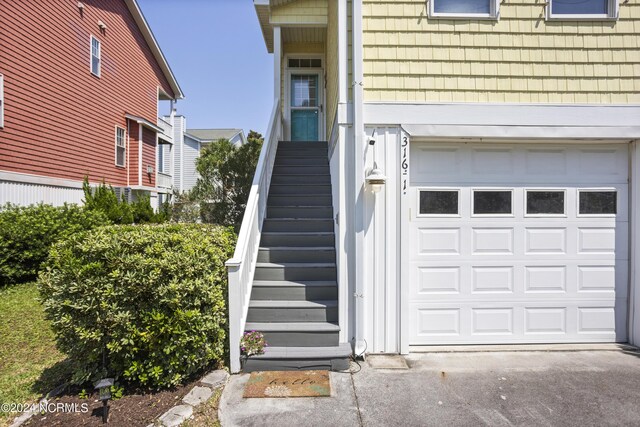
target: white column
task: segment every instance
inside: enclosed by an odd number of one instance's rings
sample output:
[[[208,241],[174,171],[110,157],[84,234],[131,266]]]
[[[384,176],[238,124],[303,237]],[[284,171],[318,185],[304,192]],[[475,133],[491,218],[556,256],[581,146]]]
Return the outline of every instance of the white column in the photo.
[[[281,29],[278,25],[273,28],[274,63],[274,99],[280,99],[281,95],[281,72],[282,50]]]
[[[351,201],[355,204],[354,215],[355,247],[355,269],[354,273],[355,287],[355,313],[356,317],[355,326],[355,352],[357,356],[366,350],[365,338],[369,328],[366,324],[365,305],[370,299],[372,295],[366,295],[364,286],[365,274],[364,255],[365,213],[366,215],[364,171],[365,139],[363,116],[363,66],[362,37],[362,0],[353,0],[353,73],[354,79],[353,88],[354,116],[353,120],[354,136],[354,169],[353,167],[355,196]]]

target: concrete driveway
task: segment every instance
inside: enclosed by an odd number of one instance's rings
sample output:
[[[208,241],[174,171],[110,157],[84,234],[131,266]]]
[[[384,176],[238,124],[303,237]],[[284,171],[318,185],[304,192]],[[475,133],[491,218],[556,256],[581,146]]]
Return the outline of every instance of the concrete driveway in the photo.
[[[220,418],[223,426],[410,426],[477,425],[508,426],[512,425],[569,426],[640,425],[640,353],[629,350],[609,351],[540,351],[410,354],[406,359],[409,370],[376,369],[371,366],[376,362],[373,358],[352,367],[353,373],[332,373],[332,398],[242,399],[242,389],[249,375],[233,375],[223,394],[220,406]]]

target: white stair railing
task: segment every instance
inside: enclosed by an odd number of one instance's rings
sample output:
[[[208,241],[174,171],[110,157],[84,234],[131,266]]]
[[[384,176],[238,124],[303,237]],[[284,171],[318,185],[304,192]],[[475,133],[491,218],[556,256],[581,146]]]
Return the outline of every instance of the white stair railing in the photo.
[[[266,216],[267,200],[276,153],[281,131],[281,118],[280,101],[276,98],[271,115],[269,125],[260,154],[246,208],[244,214],[233,258],[227,261],[228,276],[229,332],[230,356],[230,369],[232,373],[240,372],[240,341],[244,331],[261,235],[263,220]]]

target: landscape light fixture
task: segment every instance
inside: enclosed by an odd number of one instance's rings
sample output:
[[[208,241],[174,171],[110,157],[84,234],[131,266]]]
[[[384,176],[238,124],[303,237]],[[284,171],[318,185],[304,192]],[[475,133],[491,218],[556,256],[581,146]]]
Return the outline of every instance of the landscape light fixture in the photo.
[[[95,389],[99,391],[99,398],[103,403],[102,421],[104,425],[107,423],[108,415],[108,401],[111,397],[111,388],[114,384],[114,378],[103,378],[94,384]]]

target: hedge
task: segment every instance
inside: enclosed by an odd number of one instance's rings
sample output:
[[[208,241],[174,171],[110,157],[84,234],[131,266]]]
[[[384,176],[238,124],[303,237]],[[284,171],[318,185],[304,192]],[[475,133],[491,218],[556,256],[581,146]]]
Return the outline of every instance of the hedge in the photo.
[[[59,207],[42,204],[24,207],[8,204],[0,207],[0,285],[12,284],[35,279],[42,263],[46,258],[52,244],[62,238],[86,230],[111,223],[103,213],[97,212],[91,212],[77,205],[66,205]]]
[[[158,389],[179,384],[193,374],[222,360],[226,350],[227,309],[227,276],[224,263],[232,254],[236,237],[229,228],[198,224],[163,224],[155,225],[104,227],[70,237],[53,246],[46,268],[40,275],[39,288],[47,317],[51,320],[58,347],[69,356],[74,366],[73,382],[78,384],[107,375],[144,387]],[[103,354],[108,362],[103,365]]]

